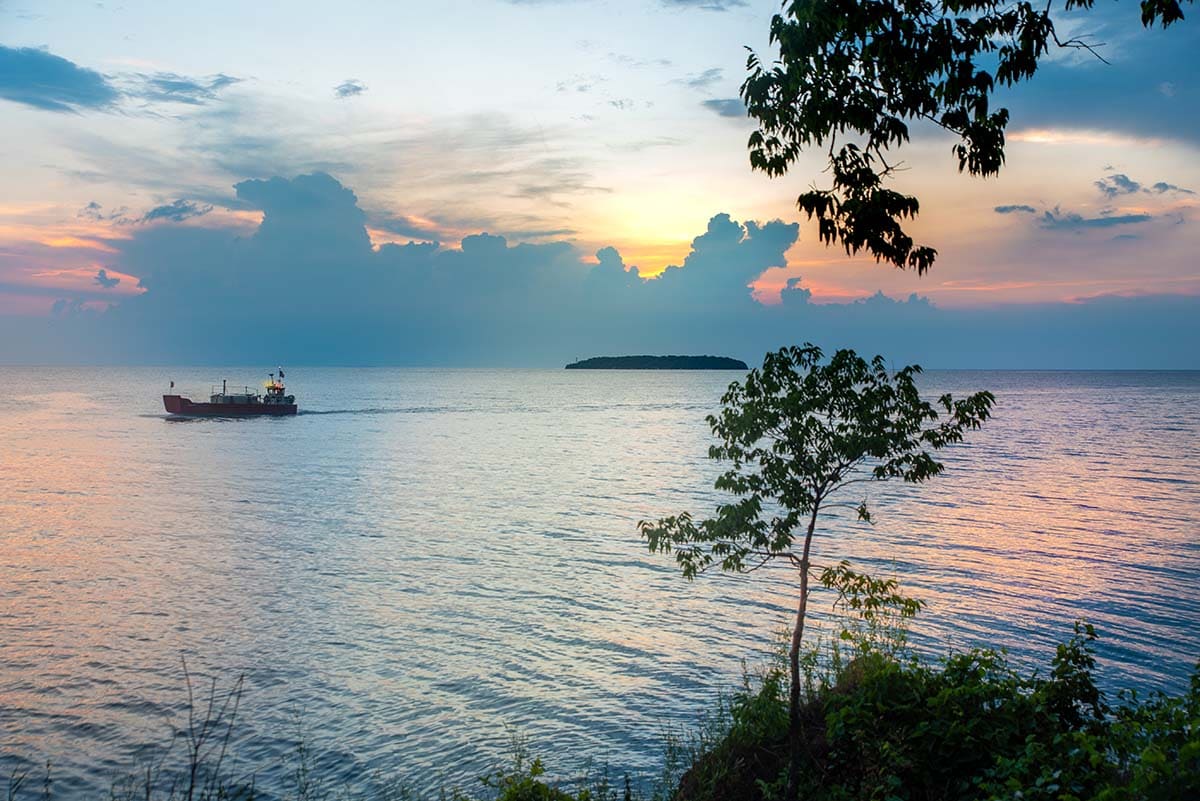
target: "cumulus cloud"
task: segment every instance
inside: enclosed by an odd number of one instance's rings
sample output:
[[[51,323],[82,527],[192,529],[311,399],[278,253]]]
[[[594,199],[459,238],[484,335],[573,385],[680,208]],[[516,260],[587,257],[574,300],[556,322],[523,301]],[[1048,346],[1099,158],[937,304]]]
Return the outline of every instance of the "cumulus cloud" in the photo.
[[[335,96],[340,99],[344,99],[354,97],[363,94],[367,89],[366,85],[357,80],[349,79],[337,85],[334,89]]]
[[[648,280],[613,247],[600,248],[593,259],[567,241],[533,243],[491,233],[468,235],[454,248],[431,242],[372,246],[355,192],[325,173],[242,181],[235,188],[240,204],[263,211],[262,221],[252,236],[218,226],[132,226],[130,237],[114,241],[115,262],[96,276],[97,292],[64,298],[44,321],[0,317],[0,361],[243,363],[513,365],[559,366],[580,356],[631,353],[714,353],[757,361],[765,350],[808,340],[942,367],[1195,366],[1200,343],[1200,298],[1093,298],[1075,303],[956,311],[939,309],[923,297],[891,298],[881,293],[848,303],[813,303],[810,291],[793,276],[773,307],[755,301],[749,285],[766,271],[783,267],[800,231],[796,223],[738,221],[728,214],[715,214],[679,264]],[[142,292],[112,305],[110,270],[137,276]]]
[[[180,199],[168,204],[149,209],[139,220],[144,223],[164,220],[174,222],[181,222],[190,218],[203,216],[213,210],[213,206],[184,199]]]
[[[705,108],[723,117],[730,118],[743,118],[747,116],[746,108],[743,102],[740,98],[730,98],[726,99],[711,99],[702,101],[701,105]]]
[[[1000,214],[1023,213],[1037,213],[1037,209],[1032,206],[1024,204],[1012,204],[1008,205],[1002,205],[994,207],[994,211]]]
[[[86,109],[103,109],[111,107],[121,95],[106,77],[93,70],[81,67],[66,59],[43,50],[32,48],[11,48],[0,45],[0,98],[45,110],[59,112],[75,112]]]
[[[94,279],[96,284],[106,289],[112,289],[121,283],[121,277],[109,277],[105,268],[100,268]]]

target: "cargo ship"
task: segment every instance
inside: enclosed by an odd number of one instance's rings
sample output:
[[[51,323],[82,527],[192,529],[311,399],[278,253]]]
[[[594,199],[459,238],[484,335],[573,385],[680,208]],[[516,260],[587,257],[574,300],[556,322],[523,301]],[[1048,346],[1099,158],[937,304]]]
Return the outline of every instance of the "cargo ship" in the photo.
[[[208,402],[195,402],[188,398],[175,394],[163,394],[164,408],[170,415],[184,417],[211,417],[284,416],[297,414],[298,408],[294,396],[285,394],[284,373],[280,368],[277,380],[274,373],[269,374],[269,378],[264,385],[265,391],[259,394],[248,387],[242,387],[240,391],[230,391],[226,380],[223,380],[219,393],[214,386]],[[174,390],[174,380],[170,387]]]

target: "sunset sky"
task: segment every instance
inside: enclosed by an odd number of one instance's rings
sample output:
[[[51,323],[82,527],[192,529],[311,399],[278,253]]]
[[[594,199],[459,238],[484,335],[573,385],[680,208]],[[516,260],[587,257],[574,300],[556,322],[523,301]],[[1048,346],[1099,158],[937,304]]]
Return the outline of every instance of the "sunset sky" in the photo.
[[[124,303],[126,344],[156,335],[166,319],[279,293],[294,322],[310,301],[287,286],[343,283],[346,318],[392,318],[365,276],[389,263],[387,243],[439,242],[429,264],[470,262],[461,240],[483,232],[504,237],[502,254],[558,254],[485,296],[476,268],[419,285],[428,302],[481,303],[545,274],[522,291],[537,308],[555,304],[557,271],[600,275],[601,249],[642,288],[606,307],[619,318],[694,297],[649,277],[677,264],[697,288],[708,262],[728,301],[772,314],[786,287],[809,306],[858,307],[888,300],[923,304],[968,326],[971,316],[1042,315],[1047,324],[1095,303],[1114,303],[1145,343],[1161,337],[1159,303],[1189,321],[1200,297],[1200,29],[1189,19],[1167,31],[1141,29],[1137,4],[1123,1],[1067,15],[1063,30],[1101,44],[1108,65],[1081,51],[1056,52],[1034,81],[1013,93],[1007,165],[998,180],[959,176],[946,135],[919,127],[898,186],[922,197],[917,239],[941,252],[932,272],[923,278],[824,248],[794,206],[796,194],[827,179],[815,152],[780,180],[750,171],[745,142],[753,128],[737,99],[748,46],[769,57],[766,35],[775,0],[682,0],[296,4],[292,2],[18,2],[0,2],[0,332],[10,334],[0,360],[70,359],[72,334],[34,351],[11,339],[72,314],[98,325]],[[799,223],[753,259],[723,267],[724,250],[701,251],[693,241],[722,221]],[[229,357],[169,350],[127,352],[128,360]],[[445,339],[434,327],[391,330],[413,354],[415,337]],[[1175,337],[1182,353],[1200,346],[1195,325]],[[490,359],[470,348],[443,352],[449,362]],[[219,240],[240,251],[206,250],[195,243]],[[555,336],[549,316],[529,337]],[[328,202],[339,209],[323,240]],[[263,213],[280,219],[273,241]],[[755,229],[727,234],[747,245]],[[299,259],[286,250],[311,236]],[[672,331],[660,344],[687,344]],[[779,339],[765,333],[745,348]]]

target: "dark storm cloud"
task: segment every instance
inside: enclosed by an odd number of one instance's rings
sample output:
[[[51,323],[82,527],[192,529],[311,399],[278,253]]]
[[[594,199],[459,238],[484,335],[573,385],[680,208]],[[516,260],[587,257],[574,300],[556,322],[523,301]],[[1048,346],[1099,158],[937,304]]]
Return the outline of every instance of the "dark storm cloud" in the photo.
[[[63,299],[57,317],[0,319],[0,362],[90,362],[255,363],[558,366],[580,356],[629,353],[717,353],[757,362],[765,350],[805,341],[884,354],[899,363],[919,361],[930,367],[1200,367],[1200,299],[1192,297],[1097,298],[1068,303],[946,311],[915,295],[899,300],[879,294],[849,303],[816,304],[798,280],[789,281],[776,307],[754,301],[749,285],[766,270],[787,265],[786,253],[797,241],[799,225],[780,221],[740,223],[727,214],[714,215],[680,264],[647,281],[611,247],[601,248],[593,260],[567,241],[531,243],[493,234],[467,235],[456,249],[429,242],[372,247],[355,193],[326,173],[288,179],[250,180],[235,185],[239,201],[264,213],[252,237],[214,226],[138,226],[129,238],[112,242],[120,251],[110,269],[137,276],[144,291],[99,314],[81,305],[85,292]]]
[[[111,107],[121,95],[106,78],[98,72],[81,67],[66,59],[43,50],[32,48],[10,48],[0,44],[0,98],[45,110],[60,112],[75,112],[85,109],[105,109]]]
[[[334,87],[334,93],[337,98],[344,99],[360,95],[365,92],[367,87],[361,82],[357,80],[351,79],[345,81]]]
[[[202,216],[212,211],[214,206],[183,199],[179,199],[169,204],[158,206],[145,213],[140,219],[142,223],[163,220],[175,222],[181,222],[187,219]]]
[[[1037,213],[1037,209],[1032,206],[1023,204],[1013,204],[1009,205],[1002,205],[994,207],[994,211],[1000,214],[1023,213]]]
[[[742,100],[738,98],[730,98],[726,99],[711,99],[702,101],[701,105],[707,109],[723,117],[730,118],[745,118],[747,115],[747,110]]]

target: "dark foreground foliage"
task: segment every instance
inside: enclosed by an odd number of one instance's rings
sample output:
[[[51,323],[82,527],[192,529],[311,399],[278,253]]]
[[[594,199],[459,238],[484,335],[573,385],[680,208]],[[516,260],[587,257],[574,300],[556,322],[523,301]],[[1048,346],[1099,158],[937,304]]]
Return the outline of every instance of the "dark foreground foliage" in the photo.
[[[975,650],[952,656],[936,667],[875,650],[859,654],[831,678],[814,684],[804,706],[806,755],[800,798],[826,800],[991,799],[1120,801],[1200,798],[1200,664],[1191,680],[1190,690],[1180,697],[1121,693],[1111,705],[1096,685],[1092,627],[1078,624],[1075,636],[1059,648],[1047,675],[1022,676],[997,651]],[[731,702],[728,733],[695,761],[680,783],[677,801],[780,798],[784,787],[788,758],[785,680],[780,670],[772,670]]]

